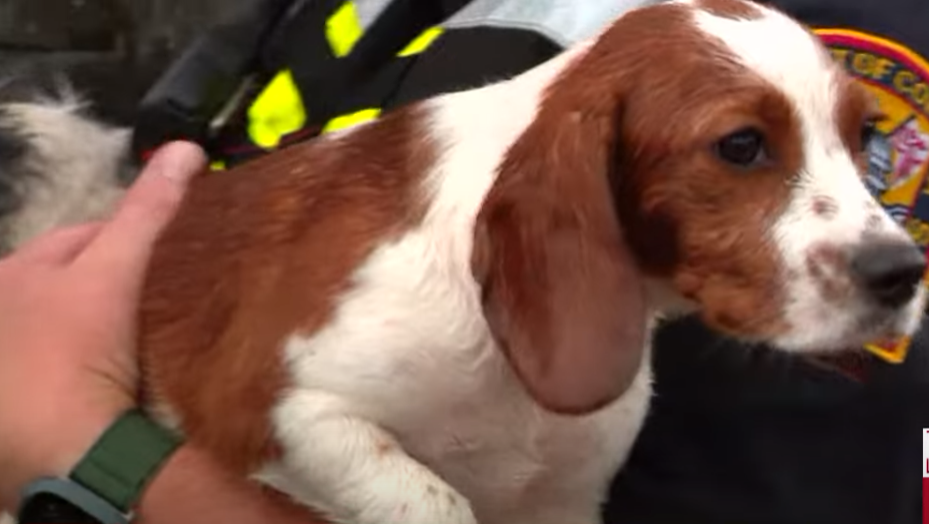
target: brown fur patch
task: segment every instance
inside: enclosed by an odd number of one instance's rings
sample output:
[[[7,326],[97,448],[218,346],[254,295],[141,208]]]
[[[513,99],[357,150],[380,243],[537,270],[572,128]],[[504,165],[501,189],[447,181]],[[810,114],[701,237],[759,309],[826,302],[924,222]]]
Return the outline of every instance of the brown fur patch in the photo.
[[[640,66],[618,113],[623,130],[621,138],[615,145],[614,172],[617,204],[622,224],[643,268],[653,276],[671,279],[681,294],[698,301],[704,320],[711,326],[734,335],[752,338],[771,337],[787,328],[782,316],[783,276],[776,250],[767,235],[767,230],[789,201],[790,183],[803,163],[801,135],[791,104],[778,89],[734,60],[726,61],[729,51],[694,31],[664,29],[664,36],[643,48],[663,68]],[[733,131],[754,127],[763,134],[771,161],[748,168],[733,166],[714,156],[714,143]],[[649,20],[641,20],[616,37],[613,60],[622,60],[622,50],[664,24],[656,10]],[[636,70],[632,66],[618,70]]]
[[[771,336],[785,327],[781,318],[782,277],[774,247],[767,238],[766,229],[788,203],[790,184],[803,162],[799,127],[790,104],[777,88],[733,60],[725,61],[730,52],[689,26],[682,7],[668,6],[666,10],[650,10],[624,19],[624,30],[612,32],[574,73],[591,79],[598,73],[603,82],[584,81],[583,85],[609,89],[598,98],[617,101],[611,112],[622,132],[612,144],[612,174],[618,213],[641,266],[653,276],[670,278],[682,294],[699,301],[705,318],[712,326],[741,336]],[[747,169],[729,165],[715,156],[713,146],[718,139],[745,127],[757,128],[765,136],[772,162]],[[648,53],[648,61],[637,60],[632,50],[638,45],[639,53]],[[564,82],[565,91],[582,83]],[[646,67],[650,63],[661,63],[663,67]],[[575,96],[588,96],[575,89]]]
[[[737,0],[697,0],[696,6],[716,16],[734,19],[752,20],[760,18],[763,14],[761,9],[757,6],[745,1]]]
[[[433,163],[435,151],[421,127],[416,107],[396,112],[360,129],[338,143],[324,139],[288,148],[228,172],[214,173],[195,181],[179,215],[155,251],[142,307],[140,344],[147,390],[153,400],[167,402],[178,415],[191,442],[214,453],[225,464],[242,473],[248,473],[274,450],[269,414],[288,382],[280,345],[295,332],[311,333],[329,320],[335,297],[347,289],[352,271],[386,238],[401,233],[418,221],[425,207],[416,191],[427,168]]]
[[[740,64],[722,45],[707,37],[692,24],[689,5],[665,4],[625,14],[551,86],[535,121],[509,151],[478,218],[473,269],[483,286],[485,313],[502,347],[534,397],[549,408],[568,412],[587,411],[613,399],[629,385],[639,361],[638,348],[622,347],[634,338],[636,315],[626,298],[635,294],[621,246],[624,238],[647,274],[670,280],[684,296],[698,300],[707,323],[728,332],[752,338],[772,336],[787,328],[782,317],[783,281],[777,253],[766,233],[788,202],[791,180],[802,166],[802,142],[792,106],[779,90]],[[746,169],[731,166],[715,156],[713,147],[718,139],[750,126],[764,133],[773,162]],[[735,12],[741,3],[709,2],[720,11]]]

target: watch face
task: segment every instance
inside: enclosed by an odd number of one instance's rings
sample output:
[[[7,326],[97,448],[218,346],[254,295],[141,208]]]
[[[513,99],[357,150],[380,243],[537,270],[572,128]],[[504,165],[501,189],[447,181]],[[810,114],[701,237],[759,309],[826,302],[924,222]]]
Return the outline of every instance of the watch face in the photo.
[[[98,521],[76,506],[64,499],[52,493],[38,493],[23,504],[18,519],[18,524],[105,524]]]

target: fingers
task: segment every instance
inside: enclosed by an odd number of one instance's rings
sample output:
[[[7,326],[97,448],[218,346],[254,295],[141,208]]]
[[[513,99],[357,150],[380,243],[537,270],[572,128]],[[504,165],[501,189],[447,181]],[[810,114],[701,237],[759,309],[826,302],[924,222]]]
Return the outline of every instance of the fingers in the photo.
[[[90,244],[103,227],[103,222],[92,222],[54,230],[38,237],[25,244],[15,251],[9,260],[18,262],[63,265],[69,263]]]
[[[159,150],[127,193],[111,221],[107,223],[89,246],[79,257],[76,263],[94,265],[105,268],[111,278],[125,277],[130,279],[141,280],[153,247],[159,235],[172,220],[181,202],[190,180],[206,167],[206,158],[202,150],[194,144],[183,142],[173,142]]]

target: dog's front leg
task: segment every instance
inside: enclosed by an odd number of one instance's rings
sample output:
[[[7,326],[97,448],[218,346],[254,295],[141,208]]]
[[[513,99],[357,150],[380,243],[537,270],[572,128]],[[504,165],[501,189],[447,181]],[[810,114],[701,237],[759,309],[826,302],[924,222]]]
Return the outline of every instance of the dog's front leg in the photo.
[[[274,416],[277,436],[283,448],[283,456],[279,466],[289,485],[287,491],[335,522],[347,524],[476,524],[469,502],[424,465],[411,458],[390,434],[375,424],[353,413],[344,400],[332,394],[316,391],[301,391],[290,394],[276,410]]]

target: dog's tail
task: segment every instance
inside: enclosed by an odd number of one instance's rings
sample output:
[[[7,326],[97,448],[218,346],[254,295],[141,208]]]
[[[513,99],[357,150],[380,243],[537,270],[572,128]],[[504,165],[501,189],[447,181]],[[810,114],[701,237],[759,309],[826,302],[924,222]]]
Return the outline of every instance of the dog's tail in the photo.
[[[94,117],[85,103],[74,91],[66,79],[50,75],[44,78],[20,77],[0,80],[0,255],[7,253],[39,234],[54,228],[104,217],[134,177],[136,170],[131,160],[130,149],[131,134],[128,129],[109,125]]]

